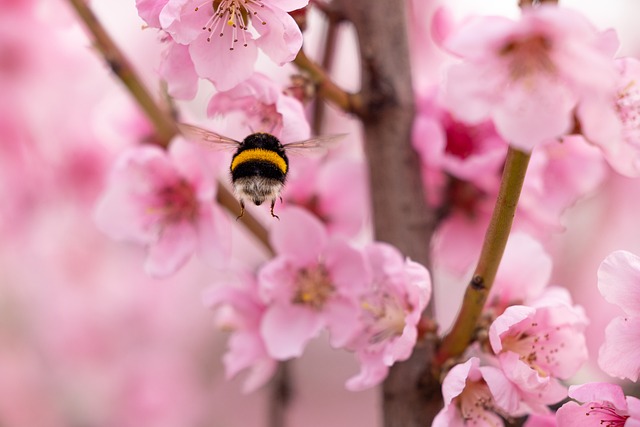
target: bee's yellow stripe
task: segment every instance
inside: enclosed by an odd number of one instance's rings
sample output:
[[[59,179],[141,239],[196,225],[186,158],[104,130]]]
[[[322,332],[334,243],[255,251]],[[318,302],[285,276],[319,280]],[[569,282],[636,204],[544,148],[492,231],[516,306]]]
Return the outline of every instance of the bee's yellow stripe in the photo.
[[[241,152],[236,156],[234,158],[231,164],[231,172],[239,165],[248,161],[263,161],[275,164],[282,173],[286,175],[287,169],[287,165],[284,159],[274,151],[260,148],[251,148],[253,149],[248,149]]]

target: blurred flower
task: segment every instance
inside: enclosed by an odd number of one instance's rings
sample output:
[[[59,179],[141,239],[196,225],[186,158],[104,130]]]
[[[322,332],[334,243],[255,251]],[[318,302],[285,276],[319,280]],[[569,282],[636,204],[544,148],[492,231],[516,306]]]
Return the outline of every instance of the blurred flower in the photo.
[[[465,121],[476,123],[491,117],[502,137],[519,149],[530,151],[534,146],[567,133],[572,129],[574,109],[579,101],[591,97],[599,98],[603,94],[612,94],[614,90],[615,72],[612,59],[617,43],[608,33],[598,33],[593,25],[577,12],[555,6],[543,5],[536,8],[525,8],[518,22],[501,17],[477,17],[468,20],[445,38],[444,46],[454,54],[462,58],[463,62],[450,67],[448,71],[445,96],[448,105],[454,115]]]
[[[596,98],[586,98],[578,107],[577,114],[580,120],[580,129],[587,139],[603,151],[605,157],[611,166],[618,172],[624,175],[634,177],[640,176],[640,88],[637,83],[640,78],[640,61],[634,58],[623,58],[615,61],[619,75],[615,92],[608,97]]]
[[[618,305],[628,316],[614,318],[607,327],[605,333],[605,341],[600,350],[598,363],[602,370],[613,376],[621,378],[628,378],[633,381],[637,381],[640,375],[640,258],[628,251],[616,251],[609,255],[602,263],[598,271],[598,288],[603,297],[609,302]]]
[[[178,139],[172,143],[168,154],[156,146],[143,146],[130,149],[124,153],[116,164],[107,188],[96,209],[96,222],[105,233],[116,239],[131,241],[148,246],[148,254],[144,270],[152,276],[164,277],[172,274],[184,264],[194,252],[198,251],[208,259],[217,260],[225,257],[230,237],[226,215],[215,204],[215,182],[212,176],[211,165],[206,164],[205,158],[196,147]]]
[[[310,135],[310,128],[302,104],[296,99],[283,93],[282,88],[267,76],[255,72],[251,77],[230,90],[216,93],[211,99],[207,108],[208,115],[212,117],[221,114],[227,114],[231,112],[240,112],[244,118],[241,122],[247,129],[246,133],[264,132],[272,134],[279,138],[283,143],[299,141],[308,139]]]
[[[264,342],[260,334],[260,326],[266,307],[259,297],[257,283],[254,277],[246,277],[237,284],[232,285],[225,283],[218,283],[205,294],[204,299],[206,305],[218,310],[218,324],[222,328],[232,331],[232,335],[229,339],[228,350],[223,359],[227,377],[231,378],[244,369],[250,368],[251,372],[244,382],[243,391],[248,392],[253,391],[266,383],[273,375],[277,366],[277,361],[268,355]]]
[[[369,217],[368,206],[368,190],[365,166],[362,160],[354,160],[342,158],[328,158],[319,159],[298,156],[295,160],[295,166],[292,170],[283,194],[285,201],[291,202],[308,210],[322,220],[330,234],[341,234],[347,237],[353,237],[363,230]]]

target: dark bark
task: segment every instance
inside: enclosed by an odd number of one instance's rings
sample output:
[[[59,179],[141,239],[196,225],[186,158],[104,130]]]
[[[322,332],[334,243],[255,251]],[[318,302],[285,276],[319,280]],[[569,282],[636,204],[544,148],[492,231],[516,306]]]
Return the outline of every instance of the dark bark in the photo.
[[[430,242],[437,216],[426,205],[420,173],[419,160],[411,145],[411,132],[414,116],[414,106],[404,1],[372,0],[335,0],[334,5],[354,24],[358,37],[362,74],[362,107],[360,114],[364,129],[366,154],[368,158],[373,212],[375,240],[388,242],[400,249],[406,256],[424,265],[429,266]],[[431,375],[430,368],[435,346],[432,341],[423,341],[417,345],[411,359],[393,366],[383,386],[384,427],[407,427],[430,426],[442,403],[439,382]]]

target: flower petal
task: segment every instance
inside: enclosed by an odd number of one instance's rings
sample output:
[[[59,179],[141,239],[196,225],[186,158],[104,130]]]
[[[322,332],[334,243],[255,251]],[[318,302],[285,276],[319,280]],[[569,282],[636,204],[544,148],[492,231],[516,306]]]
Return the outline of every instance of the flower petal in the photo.
[[[606,258],[601,264],[598,271],[598,289],[605,299],[609,302],[618,305],[628,314],[634,316],[640,316],[640,258],[632,253],[625,251],[615,251]]]
[[[637,381],[640,376],[640,317],[629,318],[619,317],[612,320],[605,330],[605,341],[599,352],[598,363],[601,369],[614,377],[623,378],[627,378],[633,381]]]

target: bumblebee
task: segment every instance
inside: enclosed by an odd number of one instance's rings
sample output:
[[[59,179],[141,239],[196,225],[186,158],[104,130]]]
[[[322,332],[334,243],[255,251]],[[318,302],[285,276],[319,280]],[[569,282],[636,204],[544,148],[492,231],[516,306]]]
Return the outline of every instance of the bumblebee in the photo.
[[[344,135],[333,135],[317,137],[306,140],[283,144],[272,134],[260,132],[251,134],[241,141],[236,140],[196,126],[185,124],[180,124],[179,129],[188,138],[212,148],[225,148],[235,149],[230,166],[230,172],[232,185],[241,207],[240,218],[245,214],[245,201],[250,201],[258,206],[266,201],[270,201],[270,212],[272,217],[279,218],[274,213],[275,202],[280,196],[281,191],[285,184],[289,168],[287,153],[323,151],[334,141]]]

